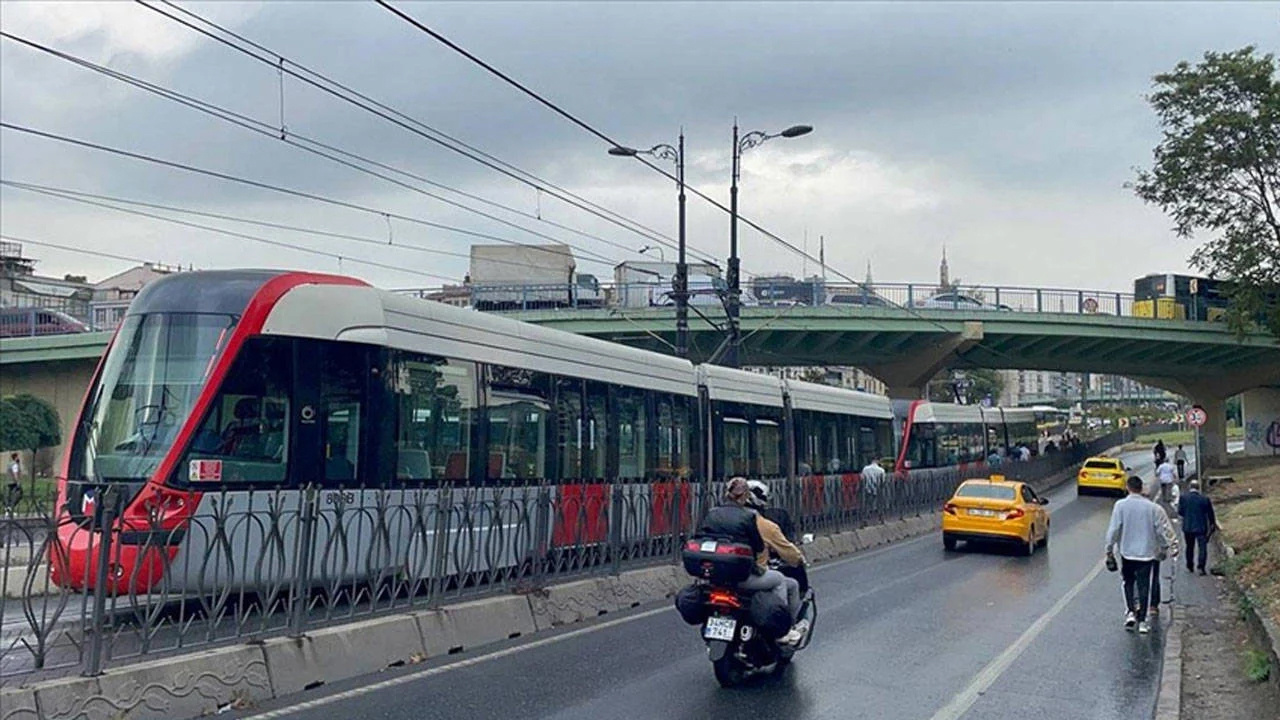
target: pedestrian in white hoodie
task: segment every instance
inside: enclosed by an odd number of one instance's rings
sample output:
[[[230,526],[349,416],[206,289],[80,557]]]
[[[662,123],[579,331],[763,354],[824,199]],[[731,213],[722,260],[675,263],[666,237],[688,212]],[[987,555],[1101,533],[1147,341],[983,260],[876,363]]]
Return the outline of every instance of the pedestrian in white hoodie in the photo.
[[[1150,629],[1147,618],[1151,589],[1152,570],[1156,562],[1168,553],[1171,534],[1167,515],[1154,503],[1143,496],[1143,480],[1137,476],[1131,476],[1127,482],[1129,495],[1115,504],[1105,539],[1104,550],[1108,556],[1113,556],[1118,548],[1127,611],[1124,626],[1129,631],[1136,626],[1139,633],[1148,633]]]

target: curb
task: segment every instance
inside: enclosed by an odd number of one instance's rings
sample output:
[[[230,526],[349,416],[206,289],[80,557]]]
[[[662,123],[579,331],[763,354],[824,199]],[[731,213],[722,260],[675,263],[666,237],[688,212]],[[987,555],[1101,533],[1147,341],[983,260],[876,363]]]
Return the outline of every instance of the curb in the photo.
[[[1171,621],[1164,633],[1165,642],[1159,688],[1154,716],[1154,720],[1181,720],[1182,637],[1183,624],[1180,610],[1177,605],[1169,604]]]

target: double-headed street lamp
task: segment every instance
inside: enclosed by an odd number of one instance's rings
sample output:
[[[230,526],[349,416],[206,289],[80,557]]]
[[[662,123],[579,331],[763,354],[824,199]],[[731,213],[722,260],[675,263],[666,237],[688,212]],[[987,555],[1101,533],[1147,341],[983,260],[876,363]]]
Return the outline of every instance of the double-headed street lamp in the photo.
[[[675,274],[672,285],[672,294],[676,307],[676,356],[683,358],[688,357],[688,278],[686,256],[686,200],[684,176],[684,134],[680,133],[677,148],[663,143],[646,150],[641,150],[623,146],[612,147],[608,151],[610,155],[625,157],[635,157],[639,155],[649,155],[656,158],[675,161],[677,169],[676,178],[678,190],[678,255]]]
[[[738,213],[738,183],[740,175],[740,161],[742,152],[760,145],[770,139],[778,137],[793,138],[812,133],[813,127],[806,125],[795,125],[777,133],[754,131],[739,137],[739,128],[735,119],[733,131],[732,180],[730,191],[731,196],[730,213],[731,222],[730,235],[730,252],[727,271],[728,296],[726,306],[729,329],[728,347],[723,364],[733,367],[739,366],[739,350],[741,339],[739,319],[741,303],[740,272],[737,235]]]

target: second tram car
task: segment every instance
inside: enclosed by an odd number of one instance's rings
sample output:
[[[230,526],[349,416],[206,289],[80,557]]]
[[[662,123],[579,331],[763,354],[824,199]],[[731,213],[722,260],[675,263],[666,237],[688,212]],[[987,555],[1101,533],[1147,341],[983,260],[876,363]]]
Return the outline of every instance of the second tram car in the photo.
[[[923,401],[899,402],[897,407],[902,430],[896,469],[902,471],[917,469],[985,463],[991,453],[1024,444],[1034,453],[1038,451],[1038,433],[1035,411],[1029,408],[1008,408],[945,404]]]

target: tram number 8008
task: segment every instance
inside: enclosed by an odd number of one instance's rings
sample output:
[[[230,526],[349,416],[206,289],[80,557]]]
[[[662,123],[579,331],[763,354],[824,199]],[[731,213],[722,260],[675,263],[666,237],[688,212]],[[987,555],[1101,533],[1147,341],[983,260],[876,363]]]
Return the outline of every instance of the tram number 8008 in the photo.
[[[356,493],[343,491],[341,492],[329,492],[324,494],[324,504],[329,505],[353,505],[356,501]]]

